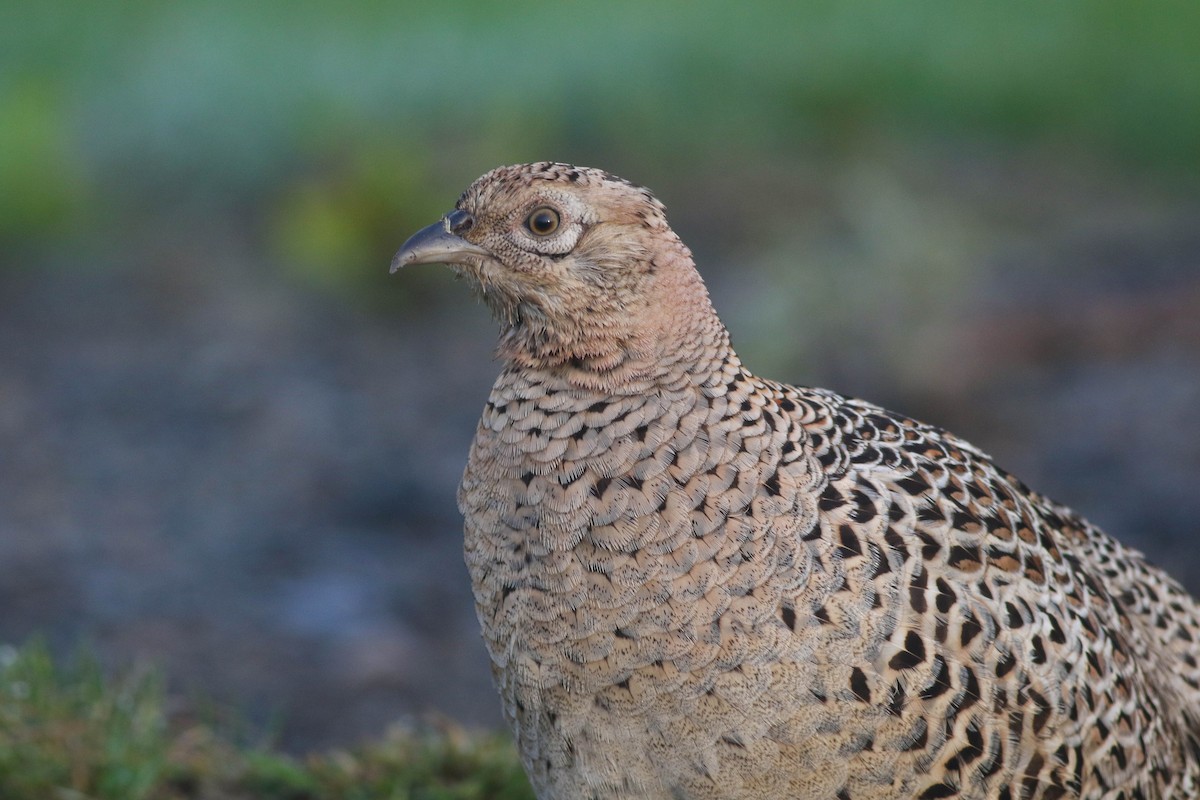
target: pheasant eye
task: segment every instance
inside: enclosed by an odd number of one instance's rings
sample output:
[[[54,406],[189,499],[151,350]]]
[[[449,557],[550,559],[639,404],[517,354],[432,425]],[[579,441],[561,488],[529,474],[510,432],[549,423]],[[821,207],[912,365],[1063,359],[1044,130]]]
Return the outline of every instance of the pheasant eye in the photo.
[[[557,211],[549,207],[540,207],[532,212],[526,220],[526,227],[535,235],[544,237],[554,233],[560,225],[560,216]]]

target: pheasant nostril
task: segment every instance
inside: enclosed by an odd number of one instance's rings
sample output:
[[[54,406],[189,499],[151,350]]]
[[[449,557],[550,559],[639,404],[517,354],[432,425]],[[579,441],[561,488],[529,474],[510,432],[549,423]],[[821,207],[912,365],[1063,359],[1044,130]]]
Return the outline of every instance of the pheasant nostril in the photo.
[[[462,235],[471,229],[474,224],[474,217],[470,213],[460,209],[456,209],[448,214],[445,219],[447,224],[448,230],[455,235]]]

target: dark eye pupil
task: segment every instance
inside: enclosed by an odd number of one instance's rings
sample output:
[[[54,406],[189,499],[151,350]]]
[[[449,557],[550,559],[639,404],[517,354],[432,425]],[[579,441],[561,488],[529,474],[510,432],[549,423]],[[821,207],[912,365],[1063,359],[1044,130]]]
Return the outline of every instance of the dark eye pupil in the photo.
[[[550,207],[543,207],[533,211],[526,220],[526,226],[534,234],[540,236],[547,236],[556,231],[560,223],[559,213]]]

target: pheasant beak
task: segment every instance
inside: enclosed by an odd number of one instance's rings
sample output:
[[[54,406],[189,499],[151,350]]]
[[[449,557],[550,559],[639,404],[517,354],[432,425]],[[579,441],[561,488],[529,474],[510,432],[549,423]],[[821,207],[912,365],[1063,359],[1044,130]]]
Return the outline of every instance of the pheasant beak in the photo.
[[[457,208],[437,222],[418,231],[406,241],[391,261],[390,271],[392,275],[401,268],[412,264],[443,263],[451,264],[462,263],[465,256],[490,256],[489,251],[466,240],[460,235],[472,227],[475,219],[467,212]]]

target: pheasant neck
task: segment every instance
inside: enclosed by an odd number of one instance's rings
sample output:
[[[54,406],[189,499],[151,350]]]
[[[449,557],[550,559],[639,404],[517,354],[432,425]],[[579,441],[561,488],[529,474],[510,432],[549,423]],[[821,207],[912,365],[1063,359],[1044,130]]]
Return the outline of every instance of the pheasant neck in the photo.
[[[726,330],[712,306],[705,286],[693,264],[690,252],[679,242],[668,255],[646,262],[640,289],[617,299],[598,300],[575,312],[547,314],[543,309],[528,308],[505,327],[500,338],[499,356],[516,368],[555,375],[573,387],[599,390],[616,394],[633,394],[667,386],[679,388],[686,384],[704,385],[729,364],[738,362]]]
[[[614,394],[636,394],[662,388],[680,388],[688,384],[702,386],[737,357],[730,345],[728,333],[713,312],[702,324],[681,325],[678,316],[664,309],[663,316],[652,325],[643,325],[638,335],[622,330],[583,331],[581,337],[552,337],[515,326],[502,334],[498,350],[500,357],[516,369],[541,374],[571,388],[588,389]]]

